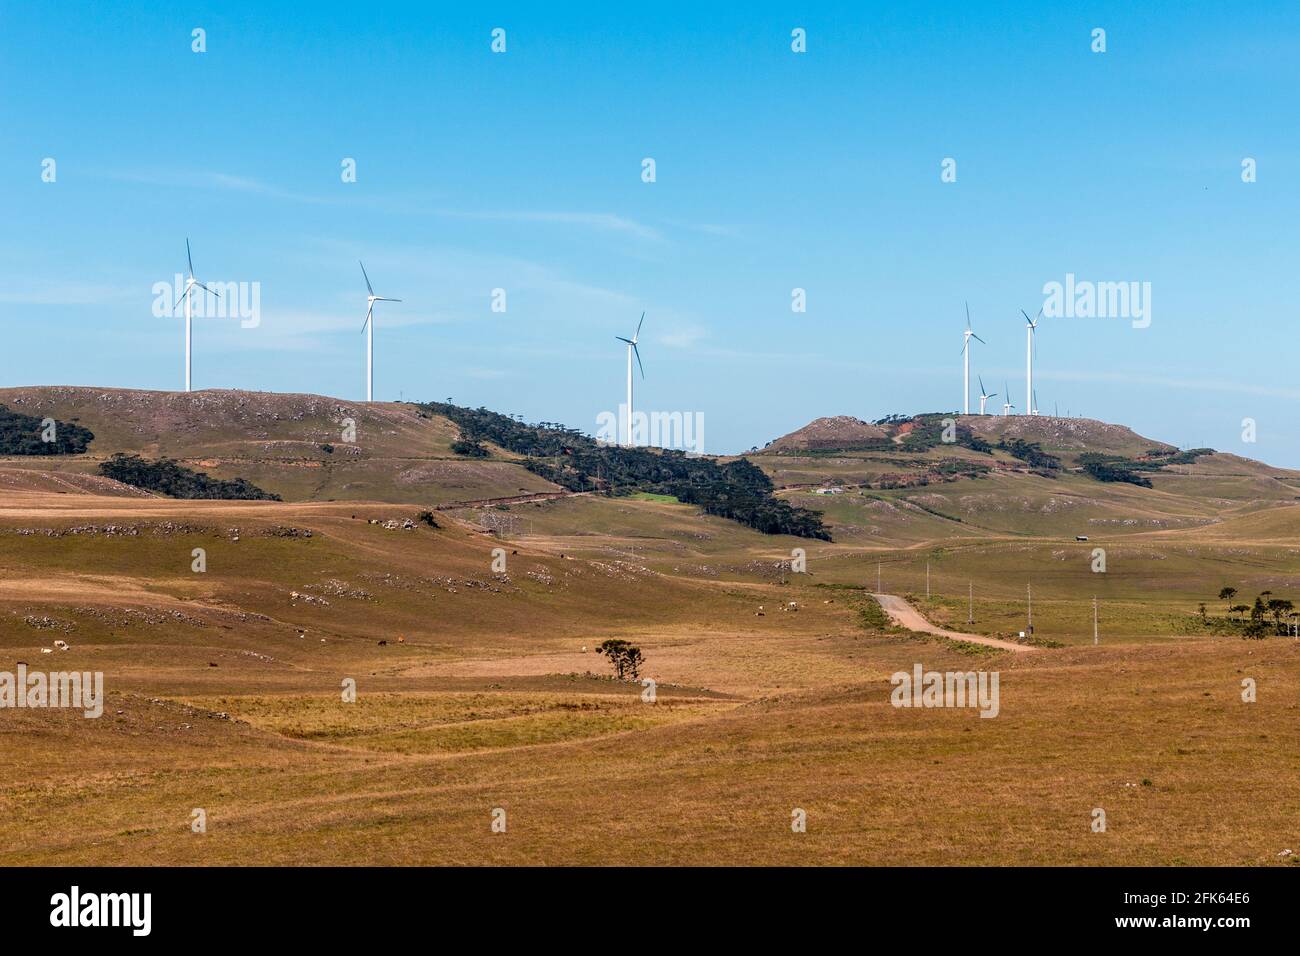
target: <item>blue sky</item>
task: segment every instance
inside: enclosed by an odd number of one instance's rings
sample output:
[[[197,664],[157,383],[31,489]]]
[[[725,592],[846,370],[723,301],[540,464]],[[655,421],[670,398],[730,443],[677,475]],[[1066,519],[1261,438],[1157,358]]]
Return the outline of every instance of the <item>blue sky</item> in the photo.
[[[1300,10],[1295,4],[983,4],[798,4],[506,5],[414,4],[119,4],[0,6],[0,324],[0,383],[182,388],[182,321],[152,315],[153,286],[182,270],[188,234],[200,279],[261,283],[261,325],[214,318],[195,320],[194,385],[364,396],[364,286],[356,261],[363,258],[379,293],[404,299],[378,313],[376,398],[441,398],[591,429],[624,395],[624,336],[647,311],[638,408],[703,412],[707,451],[743,451],[821,416],[958,409],[965,299],[981,336],[972,370],[1024,407],[1024,308],[1034,313],[1050,280],[1151,282],[1151,327],[1119,319],[1044,319],[1035,370],[1039,406],[1129,424],[1150,437],[1300,466],[1294,287],[1300,128],[1294,121]],[[806,29],[808,53],[791,52],[792,28]],[[1257,160],[1258,182],[1241,182],[1242,158]],[[807,312],[791,312],[792,288],[807,289]],[[206,29],[207,53],[191,52],[192,28]],[[343,158],[357,160],[357,183],[340,181]],[[1242,443],[1242,419],[1257,421],[1258,443]],[[492,289],[506,289],[507,312],[490,311]],[[655,158],[657,182],[641,182],[642,158]],[[940,182],[941,162],[956,159],[957,182]],[[1106,53],[1090,51],[1093,28],[1106,29]],[[489,49],[495,27],[506,29],[507,53]],[[44,158],[56,159],[57,181],[41,182]]]

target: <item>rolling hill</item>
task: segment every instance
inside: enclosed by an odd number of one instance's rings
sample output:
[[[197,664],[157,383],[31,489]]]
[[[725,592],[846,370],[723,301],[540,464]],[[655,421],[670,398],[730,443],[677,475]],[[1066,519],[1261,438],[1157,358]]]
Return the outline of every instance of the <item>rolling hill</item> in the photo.
[[[409,404],[351,402],[312,395],[216,390],[189,393],[71,387],[0,388],[0,405],[36,417],[48,416],[88,428],[96,435],[87,454],[40,458],[12,456],[3,459],[5,466],[91,473],[114,453],[174,458],[182,464],[224,480],[241,477],[288,500],[364,500],[431,504],[560,491],[557,486],[518,466],[516,457],[495,448],[491,460],[469,460],[451,452],[459,431],[451,422]]]
[[[929,422],[833,420],[745,458],[734,471],[763,470],[785,499],[820,511],[834,541],[763,533],[666,494],[563,493],[527,469],[521,453],[487,442],[487,458],[465,459],[450,450],[462,430],[429,406],[352,403],[310,395],[53,388],[0,390],[0,403],[22,414],[80,424],[95,434],[85,452],[0,458],[0,671],[40,663],[104,673],[103,719],[55,709],[0,712],[0,862],[138,864],[831,863],[1274,864],[1295,838],[1296,777],[1277,771],[1294,757],[1300,644],[1285,638],[1242,641],[1219,589],[1300,597],[1297,473],[1218,453],[1176,461],[1171,449],[1115,426],[966,421],[961,444],[939,442]],[[174,457],[198,471],[253,480],[286,500],[179,500],[97,477],[98,463],[115,453]],[[954,709],[899,711],[889,706],[890,674],[922,662],[932,669],[999,671],[1004,695],[997,721]],[[1019,653],[894,628],[875,616],[869,590],[905,598],[939,627],[1006,642],[1024,628],[1031,583],[1037,646]],[[1143,464],[1153,486],[1098,481],[1080,469],[1083,455],[1139,456],[1166,449]],[[642,648],[648,684],[616,680],[596,646],[613,638]],[[1061,466],[1032,467],[1015,441],[1039,441]],[[1092,807],[1105,806],[1116,825],[1103,841],[1086,826]],[[1240,703],[1242,677],[1259,679],[1259,703]],[[509,836],[488,829],[494,807],[509,810]],[[808,811],[807,833],[790,832],[791,807]],[[193,807],[206,809],[208,833],[190,831]],[[1100,646],[1093,646],[1093,599],[1100,603]],[[1092,569],[1098,545],[1110,561],[1104,575]],[[355,420],[356,442],[343,440],[344,418]],[[536,438],[516,422],[513,446]],[[836,435],[868,447],[839,450]]]

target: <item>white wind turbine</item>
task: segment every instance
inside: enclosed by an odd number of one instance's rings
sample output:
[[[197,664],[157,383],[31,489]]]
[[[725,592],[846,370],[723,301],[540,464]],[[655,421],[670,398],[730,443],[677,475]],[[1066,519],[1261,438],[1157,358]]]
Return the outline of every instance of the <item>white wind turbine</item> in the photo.
[[[1027,412],[1032,415],[1037,415],[1036,401],[1034,397],[1032,376],[1033,370],[1033,359],[1035,340],[1035,333],[1038,321],[1042,316],[1043,311],[1041,307],[1035,319],[1031,320],[1025,311],[1021,310],[1027,323]]]
[[[993,397],[996,397],[997,393],[986,393],[985,388],[982,383],[982,377],[979,378],[980,392],[980,415],[982,416],[986,414],[986,404],[987,400]]]
[[[189,273],[184,289],[173,308],[173,314],[183,298],[185,305],[184,369],[185,392],[191,392],[192,348],[192,294],[195,287],[202,289],[215,297],[220,298],[219,294],[209,288],[195,278],[189,241],[187,237],[186,242]]]
[[[644,369],[639,354],[639,350],[637,346],[639,335],[645,316],[644,311],[632,339],[616,336],[618,340],[627,344],[627,444],[630,446],[634,444],[633,433],[633,355],[635,354],[637,364],[640,368],[644,380]]]
[[[1003,407],[1003,415],[1006,416],[1016,407],[1009,401],[1009,389],[1004,379],[1004,387],[1005,401]]]
[[[970,395],[969,384],[969,339],[974,338],[984,344],[984,340],[974,333],[971,328],[969,308],[968,302],[966,304],[967,327],[964,332],[963,352],[964,366],[963,414],[969,415],[969,399]]]
[[[359,261],[368,290],[368,307],[366,320],[362,328],[367,333],[366,350],[366,402],[373,401],[373,331],[374,327],[373,314],[374,302],[381,301],[399,302],[403,300],[376,296],[363,264]]]

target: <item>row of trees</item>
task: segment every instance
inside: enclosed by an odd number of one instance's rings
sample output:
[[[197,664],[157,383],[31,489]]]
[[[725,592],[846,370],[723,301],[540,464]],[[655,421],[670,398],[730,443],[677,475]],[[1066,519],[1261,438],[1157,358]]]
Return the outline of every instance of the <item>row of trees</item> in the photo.
[[[1189,464],[1195,462],[1199,457],[1215,453],[1212,448],[1196,448],[1183,451],[1159,449],[1152,449],[1138,459],[1129,459],[1121,456],[1092,453],[1080,454],[1079,460],[1084,472],[1097,480],[1105,482],[1123,482],[1145,487],[1152,487],[1152,482],[1141,473],[1157,472],[1170,465]]]
[[[524,467],[548,480],[572,491],[597,491],[616,496],[640,492],[670,495],[683,502],[699,506],[706,513],[736,521],[761,532],[831,540],[818,512],[794,507],[774,495],[771,479],[745,458],[721,464],[716,459],[689,455],[682,451],[605,445],[575,430],[550,423],[530,425],[483,408],[469,409],[445,403],[427,403],[422,407],[451,419],[461,431],[461,442],[478,445],[486,441],[527,458]]]
[[[1016,438],[1008,439],[1004,438],[999,441],[998,448],[1005,451],[1033,468],[1049,473],[1060,469],[1061,463],[1060,459],[1044,451],[1038,443]]]
[[[1149,488],[1153,486],[1151,480],[1140,474],[1133,461],[1116,456],[1111,456],[1092,453],[1086,453],[1079,456],[1079,460],[1084,472],[1096,480],[1104,482],[1121,482]]]
[[[1218,599],[1225,604],[1228,620],[1240,627],[1246,637],[1260,638],[1273,634],[1286,634],[1297,616],[1294,602],[1289,599],[1275,598],[1270,590],[1261,591],[1255,598],[1253,604],[1233,603],[1239,593],[1235,587],[1225,586],[1219,591]],[[1207,617],[1205,603],[1200,608],[1202,619]]]
[[[91,431],[75,423],[46,419],[15,412],[4,406],[0,406],[0,455],[41,455],[81,454],[85,452],[94,436]]]
[[[170,459],[147,460],[135,455],[116,454],[99,465],[99,473],[104,476],[140,488],[180,499],[281,500],[280,496],[269,493],[241,478],[221,480],[185,467]]]

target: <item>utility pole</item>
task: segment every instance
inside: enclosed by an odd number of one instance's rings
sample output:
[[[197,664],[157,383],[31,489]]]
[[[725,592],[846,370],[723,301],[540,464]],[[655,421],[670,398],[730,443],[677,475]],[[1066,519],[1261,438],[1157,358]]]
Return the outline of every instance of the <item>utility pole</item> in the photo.
[[[1098,624],[1098,612],[1097,599],[1094,595],[1093,603],[1094,631],[1094,647],[1099,643]]]
[[[1027,584],[1027,636],[1033,636],[1032,610],[1032,588],[1030,584]]]
[[[968,620],[967,624],[973,624],[973,581],[968,584],[969,593]]]

